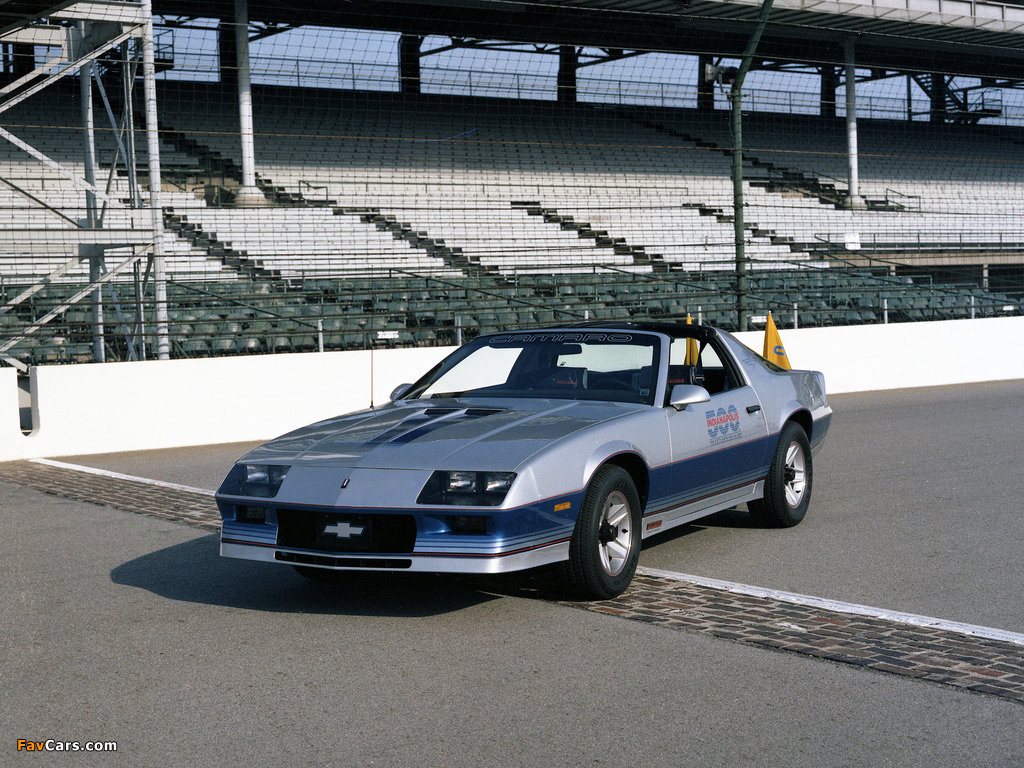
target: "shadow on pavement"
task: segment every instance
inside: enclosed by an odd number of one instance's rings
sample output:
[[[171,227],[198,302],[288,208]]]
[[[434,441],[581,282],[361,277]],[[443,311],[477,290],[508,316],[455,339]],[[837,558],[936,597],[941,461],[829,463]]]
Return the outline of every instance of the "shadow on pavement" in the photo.
[[[113,583],[143,589],[172,600],[259,611],[274,612],[400,617],[426,617],[457,611],[495,599],[495,595],[484,592],[491,580],[477,577],[470,579],[423,573],[359,572],[344,573],[337,582],[323,583],[311,581],[285,566],[219,557],[217,535],[209,535],[147,554],[118,566],[110,572]]]
[[[423,617],[453,612],[502,597],[516,597],[539,600],[565,600],[568,596],[556,567],[545,567],[523,572],[491,576],[389,572],[342,572],[329,581],[311,581],[285,565],[224,558],[219,556],[218,536],[213,534],[149,553],[112,569],[111,578],[114,583],[144,589],[171,600],[269,612],[333,614],[402,617]],[[755,527],[745,510],[730,509],[646,540],[643,548],[658,546],[712,527],[735,528]]]

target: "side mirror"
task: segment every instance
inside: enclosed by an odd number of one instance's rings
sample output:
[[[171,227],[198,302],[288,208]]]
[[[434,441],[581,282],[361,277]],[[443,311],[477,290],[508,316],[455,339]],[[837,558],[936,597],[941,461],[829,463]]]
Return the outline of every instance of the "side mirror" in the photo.
[[[391,393],[389,397],[391,401],[394,401],[402,398],[404,394],[408,392],[412,388],[412,383],[403,383],[396,387]]]
[[[684,410],[688,405],[709,402],[711,398],[710,393],[704,388],[699,386],[680,384],[673,387],[671,391],[669,405],[679,411]]]

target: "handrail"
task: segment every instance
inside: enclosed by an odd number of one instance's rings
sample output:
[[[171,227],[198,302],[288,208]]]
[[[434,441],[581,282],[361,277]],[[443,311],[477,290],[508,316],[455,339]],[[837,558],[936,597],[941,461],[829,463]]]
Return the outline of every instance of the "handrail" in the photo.
[[[512,297],[503,296],[477,287],[469,287],[435,277],[429,277],[410,271],[397,268],[390,268],[389,271],[435,282],[462,290],[470,291],[527,307],[537,309],[550,309],[544,304],[531,302]],[[556,307],[553,311],[571,317],[582,318],[583,314]]]
[[[720,322],[731,310],[726,304],[735,294],[735,274],[724,270],[713,280],[711,274],[635,273],[613,264],[591,264],[587,276],[569,283],[577,289],[571,308],[552,307],[553,300],[545,298],[548,283],[517,283],[517,275],[482,275],[476,279],[395,268],[326,279],[332,286],[321,295],[319,286],[305,286],[301,295],[285,289],[270,296],[246,291],[244,285],[200,287],[196,284],[171,280],[177,294],[171,301],[184,313],[190,306],[205,307],[201,317],[178,322],[204,322],[217,326],[198,337],[208,344],[220,338],[234,338],[238,343],[232,352],[240,352],[246,324],[266,318],[287,321],[279,330],[252,330],[253,337],[263,343],[259,351],[271,351],[270,336],[285,335],[298,347],[306,329],[321,339],[320,349],[327,334],[341,334],[346,339],[326,339],[332,349],[351,347],[358,336],[359,344],[400,343],[434,344],[461,330],[472,335],[478,331],[476,320],[464,321],[482,312],[500,316],[498,320],[479,318],[479,323],[488,327],[505,322],[503,312],[554,310],[556,317],[517,320],[525,325],[581,318],[593,301],[592,318],[609,316],[594,313],[615,307],[625,309],[633,317],[683,317],[688,312],[711,314],[711,322]],[[794,286],[776,288],[774,281],[786,266],[771,260],[758,261],[750,276],[753,282],[749,294],[754,312],[771,309],[779,318],[793,310],[793,300],[799,304],[793,315],[811,323],[901,322],[944,317],[973,317],[976,310],[989,314],[1021,311],[1019,300],[1001,292],[978,291],[977,275],[964,274],[963,284],[943,285],[893,259],[876,258],[867,269],[853,253],[836,253],[831,267],[804,264],[824,281],[801,283],[800,293],[787,298]],[[440,294],[439,286],[468,292],[464,298],[447,302],[438,295],[417,309],[417,298],[409,297],[409,307],[398,309],[379,301],[374,308],[360,306],[364,299],[375,295],[369,278],[386,278],[410,278],[410,289]],[[393,335],[398,326],[385,327],[383,318],[398,314],[403,316],[440,313],[447,305],[450,309],[443,318],[415,321],[399,336],[374,336],[382,330]],[[211,354],[210,346],[200,352],[177,346],[192,338],[190,329],[174,333],[177,355]],[[601,285],[632,284],[630,291],[611,290],[614,300],[601,298]],[[905,295],[911,276],[927,306]],[[57,313],[70,306],[66,296],[54,296]],[[2,350],[0,360],[19,367],[25,365]],[[117,334],[121,355],[132,353],[122,345],[132,333]],[[499,300],[491,306],[481,306],[478,295]],[[216,309],[205,310],[206,303],[200,296],[217,300]],[[312,314],[299,314],[299,306],[310,306]],[[242,323],[241,329],[228,329],[226,322]],[[125,316],[118,325],[132,325],[132,319]],[[67,320],[69,329],[85,320]],[[79,288],[71,288],[68,294],[85,295]],[[609,273],[623,278],[606,283]],[[658,285],[675,282],[675,291]],[[296,305],[289,307],[274,306],[276,301]],[[807,279],[808,268],[795,273]],[[817,234],[818,241],[826,242],[827,235]],[[449,325],[453,312],[457,325]]]
[[[0,183],[3,183],[17,193],[28,199],[45,210],[55,215],[71,224],[77,228],[83,228],[80,223],[72,219],[45,201],[33,195],[8,179],[0,177]]]
[[[912,195],[903,193],[886,187],[885,194],[885,201],[887,205],[891,204],[890,195],[905,200],[911,200],[916,201],[915,207],[906,208],[909,210],[920,211],[921,207],[922,196],[918,195]]]
[[[820,183],[824,180],[836,185],[835,190],[837,195],[847,195],[849,190],[840,189],[840,185],[847,185],[847,181],[810,169],[793,170],[788,168],[764,167],[769,177],[773,182],[778,181],[783,186],[797,191],[810,192],[807,185],[813,183]]]
[[[167,280],[168,284],[177,286],[186,290],[212,297],[216,299],[230,303],[234,305],[280,319],[291,321],[312,329],[317,330],[318,326],[298,319],[292,316],[280,314],[264,308],[251,305],[220,294],[198,288],[193,285],[172,280]]]
[[[299,179],[300,194],[302,189],[317,190],[323,190],[323,202],[330,202],[329,197],[329,185],[316,185],[303,179]],[[317,199],[309,195],[303,194],[303,197],[312,200]]]

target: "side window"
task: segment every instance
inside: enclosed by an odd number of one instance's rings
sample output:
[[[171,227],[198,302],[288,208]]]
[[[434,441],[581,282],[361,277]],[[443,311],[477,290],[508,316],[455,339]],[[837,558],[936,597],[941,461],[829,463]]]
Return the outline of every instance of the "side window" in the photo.
[[[712,395],[734,388],[734,382],[727,367],[721,358],[716,348],[710,344],[706,344],[700,352],[700,359],[705,381],[704,385]]]
[[[732,378],[717,349],[710,343],[701,343],[694,339],[677,338],[673,340],[670,350],[670,360],[668,382],[668,391],[676,384],[691,384],[702,386],[713,395],[730,389],[735,386]]]

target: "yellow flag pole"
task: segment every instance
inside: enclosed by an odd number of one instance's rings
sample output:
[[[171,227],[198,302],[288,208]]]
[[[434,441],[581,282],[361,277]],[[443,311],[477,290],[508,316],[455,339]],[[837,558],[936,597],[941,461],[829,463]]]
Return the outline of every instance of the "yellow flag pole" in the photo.
[[[686,365],[697,365],[699,355],[697,343],[697,340],[693,338],[688,338],[686,344],[686,353],[684,363]],[[692,316],[688,313],[686,321],[687,324],[692,324]]]

